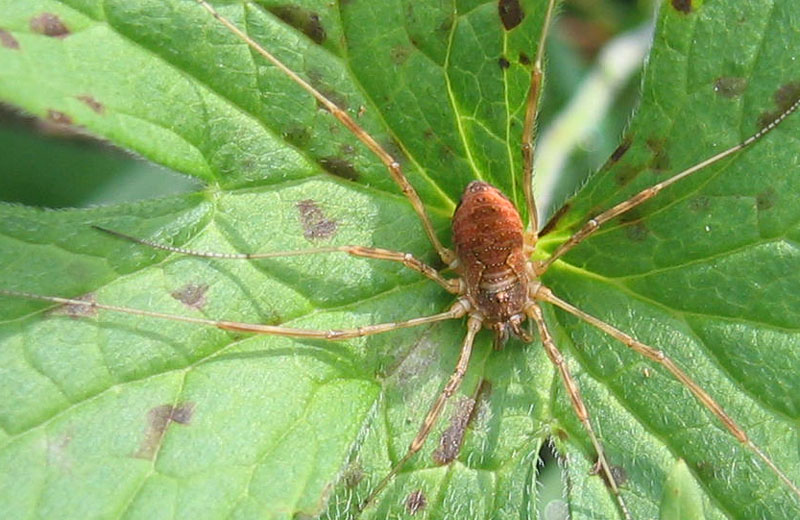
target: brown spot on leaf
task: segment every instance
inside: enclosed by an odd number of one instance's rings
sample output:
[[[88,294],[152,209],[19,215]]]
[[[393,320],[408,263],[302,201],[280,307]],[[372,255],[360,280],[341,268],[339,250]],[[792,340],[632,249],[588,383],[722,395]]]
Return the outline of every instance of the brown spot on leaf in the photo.
[[[529,66],[532,62],[530,57],[525,53],[524,52],[520,52],[519,57],[519,63],[525,66]]]
[[[567,203],[560,208],[556,212],[550,219],[542,229],[539,235],[541,237],[549,233],[553,230],[564,215],[568,212],[571,207],[571,204]]]
[[[791,82],[781,86],[776,92],[774,96],[774,100],[781,111],[787,110],[796,102],[800,99],[800,82]]]
[[[726,98],[735,98],[740,96],[745,91],[748,84],[748,79],[741,77],[719,77],[714,84],[714,92]]]
[[[19,49],[19,45],[18,41],[14,38],[12,34],[7,31],[3,29],[0,29],[0,46],[10,49]]]
[[[499,15],[505,29],[510,30],[516,27],[521,23],[525,16],[525,14],[520,4],[519,0],[499,0],[498,7]]]
[[[31,31],[51,37],[63,38],[70,35],[70,31],[56,14],[45,12],[31,19],[29,24]]]
[[[501,69],[505,70],[509,68],[510,66],[510,62],[503,56],[502,56],[498,59],[498,63]]]
[[[326,32],[317,13],[297,5],[279,5],[266,8],[273,14],[289,25],[300,31],[317,44],[323,43],[326,38]]]
[[[671,3],[674,9],[684,14],[689,14],[693,9],[692,0],[671,0]]]
[[[465,396],[461,396],[453,405],[454,410],[450,418],[450,424],[442,434],[439,441],[439,445],[432,454],[433,461],[439,465],[448,464],[458,456],[468,424],[476,403],[475,399]]]
[[[148,421],[148,428],[138,450],[133,457],[151,460],[155,457],[164,435],[170,424],[174,422],[179,424],[188,425],[192,419],[195,407],[195,403],[191,402],[186,402],[175,405],[167,404],[158,406],[149,410],[147,415]]]
[[[620,186],[626,186],[636,178],[643,170],[642,166],[622,164],[615,170],[615,182]]]
[[[773,96],[774,101],[777,106],[776,110],[762,113],[758,121],[759,128],[764,129],[773,123],[787,110],[796,102],[800,99],[800,82],[795,81],[783,85],[777,90]]]
[[[418,489],[410,493],[407,497],[405,503],[406,510],[410,515],[414,515],[425,508],[427,504],[427,501],[423,491]]]
[[[626,137],[614,151],[611,155],[609,161],[612,164],[618,162],[625,154],[630,148],[632,144],[632,140],[630,137]]]
[[[773,188],[768,188],[768,189],[756,195],[756,199],[757,209],[761,211],[769,210],[775,205],[777,198],[777,194]]]
[[[689,202],[689,208],[691,211],[699,213],[705,211],[709,209],[711,205],[710,199],[706,196],[699,196],[692,198]]]
[[[337,229],[337,223],[333,220],[326,218],[320,207],[311,199],[296,202],[296,206],[300,214],[300,221],[304,230],[304,237],[310,240],[329,238],[335,234]]]
[[[669,158],[665,149],[665,139],[651,138],[647,140],[647,145],[653,153],[653,157],[650,162],[651,168],[657,171],[665,171],[669,170],[670,164]]]
[[[625,233],[627,238],[632,241],[637,242],[641,242],[645,240],[649,234],[649,230],[642,220],[631,224],[625,227]]]
[[[187,284],[179,289],[170,293],[172,297],[179,301],[188,307],[196,309],[200,309],[206,305],[206,293],[209,287],[207,284]]]
[[[51,123],[62,126],[67,126],[72,125],[73,121],[71,117],[65,113],[56,110],[50,109],[47,111],[47,115],[46,119]]]
[[[54,315],[59,315],[68,316],[72,318],[80,318],[93,317],[97,315],[97,308],[91,305],[97,302],[94,293],[88,293],[71,299],[75,300],[84,301],[89,303],[89,305],[73,304],[62,304],[49,311],[49,314]]]
[[[354,181],[358,180],[359,176],[358,172],[349,161],[336,157],[324,157],[319,160],[321,166],[329,173],[336,176],[349,180]]]
[[[311,70],[307,73],[308,77],[309,83],[327,99],[334,103],[339,108],[343,110],[347,110],[348,106],[346,102],[346,98],[335,89],[330,87],[325,81],[323,74],[316,70]],[[318,100],[317,101],[317,106],[322,109],[328,111],[327,107]],[[339,127],[337,124],[336,126],[337,130]]]
[[[392,62],[396,65],[401,65],[406,62],[412,51],[410,47],[403,45],[395,45],[390,51],[390,58]]]
[[[105,106],[90,95],[80,95],[75,97],[84,103],[91,109],[95,112],[102,115],[105,111]]]

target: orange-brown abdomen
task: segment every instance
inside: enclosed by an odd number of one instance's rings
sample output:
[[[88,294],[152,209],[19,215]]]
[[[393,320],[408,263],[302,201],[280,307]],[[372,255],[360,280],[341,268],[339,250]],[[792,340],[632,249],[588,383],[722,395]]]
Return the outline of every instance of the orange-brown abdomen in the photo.
[[[510,200],[496,188],[485,182],[473,181],[466,187],[452,220],[453,240],[467,289],[467,295],[478,310],[485,316],[486,325],[497,330],[513,316],[521,314],[527,299],[528,281],[526,271],[526,260],[523,253],[523,227],[520,215]]]

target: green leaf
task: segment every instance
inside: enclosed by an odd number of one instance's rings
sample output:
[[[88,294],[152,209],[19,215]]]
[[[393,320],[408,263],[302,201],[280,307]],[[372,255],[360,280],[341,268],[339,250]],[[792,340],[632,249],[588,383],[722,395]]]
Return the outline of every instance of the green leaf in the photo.
[[[52,211],[0,205],[0,287],[192,316],[323,329],[385,322],[440,312],[453,298],[399,265],[331,255],[244,262],[198,259],[156,251],[97,232],[92,224],[191,249],[228,252],[289,250],[340,244],[376,245],[437,261],[415,215],[378,160],[299,87],[261,60],[191,0],[2,1],[0,8],[0,98],[38,116],[66,122],[204,182],[198,193],[92,209]],[[111,312],[93,313],[4,297],[0,307],[0,503],[9,517],[353,517],[358,503],[402,454],[454,366],[465,327],[458,321],[337,343],[240,334]],[[800,481],[797,420],[800,390],[798,225],[798,118],[792,117],[760,143],[678,185],[593,236],[547,272],[544,281],[558,294],[665,352],[697,380],[796,483]],[[506,31],[496,2],[350,2],[224,4],[222,12],[350,114],[399,160],[424,201],[443,240],[461,190],[474,177],[494,182],[521,206],[519,146],[524,100],[544,4],[524,1],[521,24]],[[593,177],[539,246],[549,252],[591,215],[755,132],[762,115],[776,111],[776,95],[791,95],[798,79],[797,3],[707,0],[686,12],[664,2],[643,88],[643,101],[626,135],[627,151]],[[620,518],[602,479],[590,474],[594,453],[542,348],[512,340],[503,351],[492,351],[489,333],[481,333],[464,383],[425,446],[362,518],[426,515],[430,518],[511,518],[536,516],[536,453],[550,437],[565,456],[571,518]],[[686,460],[685,485],[697,486],[706,518],[794,518],[799,505],[788,489],[664,371],[568,316],[547,308],[547,318],[579,384],[612,463],[625,476],[622,493],[635,518],[657,518],[677,460]],[[440,441],[459,437],[470,416],[457,460],[443,465]],[[56,19],[66,31],[48,37],[40,22]]]

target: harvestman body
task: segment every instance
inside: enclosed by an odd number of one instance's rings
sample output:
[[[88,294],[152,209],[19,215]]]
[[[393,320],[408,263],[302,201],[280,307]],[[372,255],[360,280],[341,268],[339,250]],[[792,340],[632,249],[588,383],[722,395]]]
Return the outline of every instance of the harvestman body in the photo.
[[[363,246],[338,246],[299,251],[250,254],[205,253],[158,244],[106,229],[99,230],[151,247],[196,256],[227,259],[250,259],[341,252],[357,256],[400,262],[429,278],[457,297],[451,308],[439,314],[392,323],[369,325],[355,329],[320,331],[186,317],[72,299],[1,290],[1,294],[213,326],[228,330],[287,336],[337,340],[368,335],[450,319],[467,317],[467,327],[456,369],[432,406],[405,454],[362,503],[365,508],[391,480],[402,466],[421,448],[449,398],[456,392],[467,370],[475,336],[483,326],[494,331],[496,346],[502,345],[512,334],[525,341],[533,339],[523,324],[529,319],[534,323],[547,354],[559,371],[575,411],[589,436],[597,454],[596,470],[602,473],[624,517],[631,518],[601,444],[593,428],[578,387],[554,341],[543,316],[539,302],[550,303],[594,326],[663,367],[688,388],[702,404],[716,416],[730,433],[763,461],[800,500],[800,490],[771,459],[768,455],[753,443],[742,428],[727,414],[715,400],[662,352],[640,342],[612,326],[560,299],[538,280],[549,266],[605,223],[653,197],[665,188],[703,168],[748,146],[773,129],[800,106],[798,99],[771,123],[743,142],[642,191],[590,220],[547,259],[539,262],[529,260],[535,249],[539,228],[532,188],[534,127],[542,76],[543,43],[552,17],[555,0],[549,0],[547,14],[531,75],[522,146],[524,160],[523,183],[530,223],[526,230],[516,208],[498,189],[484,182],[474,181],[467,186],[452,221],[454,252],[443,246],[434,231],[421,200],[400,169],[399,163],[390,155],[347,114],[202,0],[195,0],[235,34],[313,96],[383,162],[416,211],[431,242],[442,260],[460,276],[449,279],[409,254]]]

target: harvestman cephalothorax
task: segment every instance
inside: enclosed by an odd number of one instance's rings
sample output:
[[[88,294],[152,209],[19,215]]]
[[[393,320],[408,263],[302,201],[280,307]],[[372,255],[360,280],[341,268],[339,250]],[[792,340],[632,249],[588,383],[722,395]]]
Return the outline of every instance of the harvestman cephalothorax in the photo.
[[[361,508],[368,507],[404,466],[423,446],[450,397],[456,393],[468,369],[475,335],[483,328],[491,329],[500,348],[512,335],[528,343],[537,337],[559,373],[572,405],[596,453],[596,471],[602,475],[615,498],[622,517],[632,518],[617,476],[594,428],[589,406],[585,404],[578,385],[553,338],[540,304],[552,305],[586,322],[653,362],[682,383],[728,432],[767,467],[799,501],[800,489],[772,459],[770,455],[751,440],[744,428],[717,403],[714,397],[658,348],[643,343],[621,330],[581,310],[556,295],[538,280],[556,262],[611,220],[624,215],[676,183],[756,142],[780,124],[800,106],[800,100],[795,100],[757,132],[740,143],[670,176],[626,200],[599,212],[543,260],[534,260],[540,227],[532,188],[535,124],[542,81],[543,45],[553,14],[555,0],[548,1],[544,27],[533,63],[523,131],[522,153],[523,159],[522,184],[529,223],[524,226],[512,203],[497,189],[483,182],[473,182],[466,186],[462,200],[454,215],[453,234],[454,251],[442,243],[419,196],[404,174],[398,161],[376,140],[363,130],[351,115],[276,58],[266,49],[202,0],[195,0],[239,38],[308,93],[377,156],[410,202],[439,258],[448,268],[443,273],[407,253],[359,245],[330,246],[299,251],[238,254],[203,252],[169,246],[131,236],[113,229],[98,227],[100,231],[150,247],[185,255],[221,259],[257,259],[341,252],[354,256],[400,263],[426,277],[454,295],[455,302],[448,310],[431,316],[341,330],[313,330],[186,317],[89,301],[0,290],[2,294],[95,309],[100,309],[211,326],[231,331],[305,338],[340,340],[370,335],[447,320],[466,318],[466,332],[455,372],[432,404],[408,450],[362,501]],[[532,322],[536,332],[532,335],[528,325]]]

